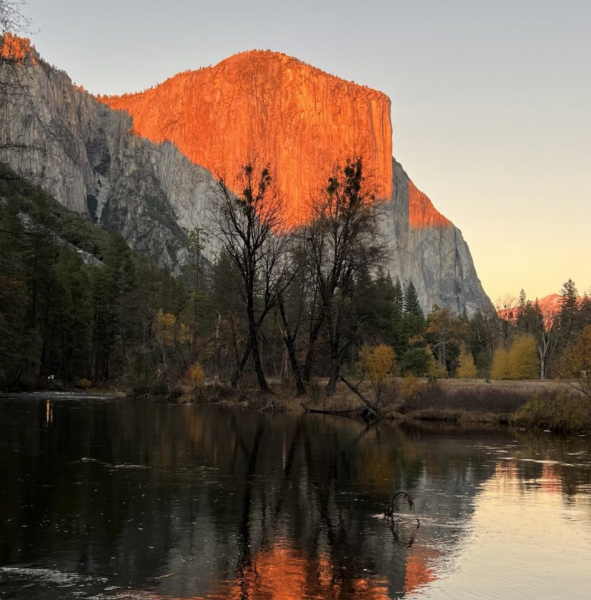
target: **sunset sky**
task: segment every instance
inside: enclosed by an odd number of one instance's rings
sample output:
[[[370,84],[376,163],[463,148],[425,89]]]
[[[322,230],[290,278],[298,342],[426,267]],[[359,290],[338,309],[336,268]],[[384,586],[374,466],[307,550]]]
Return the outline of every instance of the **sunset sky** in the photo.
[[[143,90],[181,71],[211,65],[239,51],[258,48],[285,52],[340,77],[381,90],[392,98],[393,152],[420,189],[461,229],[470,247],[483,285],[493,302],[508,293],[517,295],[522,286],[532,299],[557,292],[566,278],[573,278],[582,292],[591,288],[591,9],[590,0],[367,0],[363,2],[348,0],[248,0],[168,0],[162,3],[151,0],[28,0],[22,11],[33,20],[31,40],[45,59],[68,72],[74,81],[94,93],[118,93]]]

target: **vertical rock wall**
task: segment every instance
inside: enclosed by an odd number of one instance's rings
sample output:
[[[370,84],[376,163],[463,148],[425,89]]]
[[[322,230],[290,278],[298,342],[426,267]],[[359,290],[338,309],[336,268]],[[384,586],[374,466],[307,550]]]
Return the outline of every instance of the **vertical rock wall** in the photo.
[[[223,121],[215,134],[180,118],[184,112],[163,115],[165,135],[151,141],[137,134],[138,124],[156,119],[149,106],[150,91],[145,93],[133,118],[123,110],[113,110],[73,84],[66,74],[46,64],[28,43],[10,36],[8,45],[0,38],[0,160],[48,191],[66,207],[85,214],[108,231],[120,231],[134,248],[178,272],[187,261],[186,236],[193,227],[207,227],[217,184],[211,172],[178,149],[188,139],[196,149],[201,139],[218,162],[226,151],[232,156],[225,165],[242,160],[244,149],[234,150],[220,141],[224,120],[242,129],[238,141],[250,130],[252,139],[267,135],[272,123],[281,122],[259,150],[269,149],[268,161],[279,160],[286,182],[291,182],[294,222],[302,221],[311,188],[326,183],[313,177],[360,138],[365,138],[375,179],[382,182],[383,205],[382,226],[391,251],[386,267],[392,276],[415,283],[423,309],[428,312],[435,303],[458,312],[493,308],[479,281],[468,249],[460,231],[434,208],[429,199],[416,188],[399,164],[388,155],[388,168],[382,159],[390,150],[389,100],[381,93],[347,83],[287,57],[261,52],[261,61],[269,64],[260,76],[251,61],[237,73],[236,56],[222,70],[206,71],[215,82],[207,96],[193,94],[176,99],[177,83],[168,90],[170,102],[184,103],[199,113],[199,104],[206,101],[205,114]],[[242,87],[235,90],[235,99],[230,101],[230,87],[225,86],[223,74],[241,79]],[[263,79],[271,76],[284,83],[274,88],[263,85]],[[211,260],[217,255],[217,248],[210,244],[204,254]],[[245,101],[249,81],[258,89]],[[302,104],[298,111],[287,110],[284,118],[282,107]],[[296,91],[301,84],[301,99]]]

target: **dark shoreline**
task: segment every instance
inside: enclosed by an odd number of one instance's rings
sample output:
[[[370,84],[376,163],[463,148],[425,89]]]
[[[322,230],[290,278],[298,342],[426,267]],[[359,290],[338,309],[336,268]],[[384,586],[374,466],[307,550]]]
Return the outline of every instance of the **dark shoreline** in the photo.
[[[539,397],[551,405],[564,400],[568,386],[560,382],[459,382],[454,380],[425,384],[423,397],[416,397],[389,403],[383,407],[382,420],[389,422],[416,424],[444,424],[460,427],[486,427],[495,426],[512,427],[522,430],[543,430],[566,434],[591,434],[591,420],[585,419],[569,423],[553,423],[551,415],[537,416],[537,420],[522,411],[532,397],[532,392],[523,393],[531,388],[545,389],[544,396],[539,396],[539,392],[533,392],[534,398]],[[340,397],[330,402],[301,398],[280,392],[269,396],[250,391],[248,398],[240,397],[234,390],[218,387],[199,397],[193,395],[173,396],[149,394],[136,395],[119,391],[98,393],[98,389],[87,393],[81,390],[51,390],[28,392],[16,392],[0,391],[0,400],[13,399],[51,401],[110,401],[121,400],[178,404],[196,404],[232,407],[250,411],[267,412],[291,412],[334,415],[362,421],[368,421],[364,406],[350,397]],[[519,388],[521,384],[523,391],[502,401],[503,390]],[[585,397],[570,395],[567,400],[578,403],[590,403]],[[495,406],[491,405],[489,397],[478,393],[479,388],[496,397]]]

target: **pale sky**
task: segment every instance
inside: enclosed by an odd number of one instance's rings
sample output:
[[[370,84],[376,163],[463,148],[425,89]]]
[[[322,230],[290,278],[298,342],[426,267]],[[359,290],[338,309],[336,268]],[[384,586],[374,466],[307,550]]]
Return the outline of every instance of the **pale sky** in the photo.
[[[23,12],[33,20],[33,42],[45,60],[67,71],[74,81],[94,93],[118,93],[142,90],[183,70],[215,64],[232,54],[251,49],[269,49],[289,54],[340,77],[381,90],[392,99],[393,152],[415,183],[462,231],[470,247],[481,281],[492,300],[524,288],[531,299],[557,292],[565,280],[572,277],[581,291],[591,289],[591,0],[165,0],[28,0]]]

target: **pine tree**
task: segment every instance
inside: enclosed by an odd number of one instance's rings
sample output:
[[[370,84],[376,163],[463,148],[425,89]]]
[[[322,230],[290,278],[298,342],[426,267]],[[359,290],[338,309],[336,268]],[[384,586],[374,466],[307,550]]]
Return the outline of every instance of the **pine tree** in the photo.
[[[393,289],[393,315],[395,320],[399,322],[402,318],[404,310],[404,294],[402,285],[399,277],[397,277]]]
[[[416,289],[414,285],[411,280],[406,287],[404,295],[404,313],[409,314],[415,315],[424,319],[424,314],[420,306]]]
[[[560,293],[560,306],[559,319],[562,343],[563,347],[567,346],[571,342],[575,335],[578,328],[578,323],[579,299],[578,291],[574,282],[570,279],[564,283]]]

